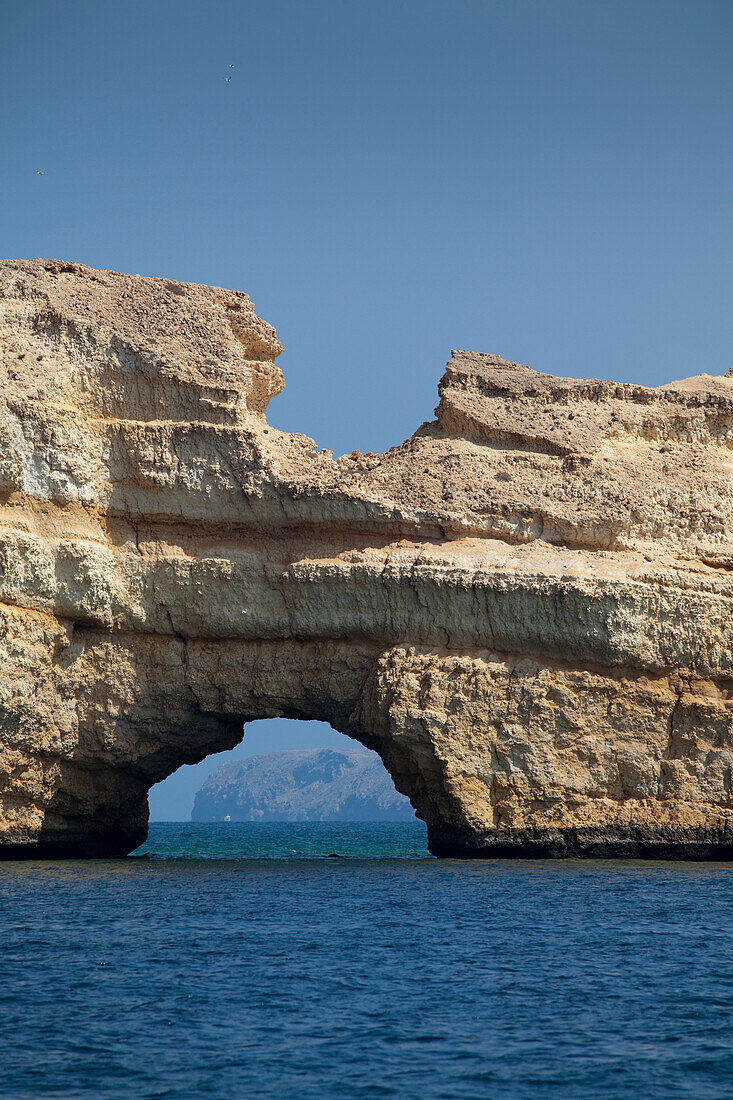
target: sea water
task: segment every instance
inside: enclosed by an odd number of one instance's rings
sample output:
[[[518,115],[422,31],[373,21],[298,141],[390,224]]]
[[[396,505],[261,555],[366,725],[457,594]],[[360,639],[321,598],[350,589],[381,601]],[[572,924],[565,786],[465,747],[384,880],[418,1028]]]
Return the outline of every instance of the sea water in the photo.
[[[733,869],[723,865],[632,862],[438,861],[428,856],[420,823],[395,825],[153,825],[148,843],[132,858],[110,861],[0,864],[0,1095],[10,1098],[254,1098],[332,1100],[371,1098],[598,1098],[725,1097],[733,1095]]]

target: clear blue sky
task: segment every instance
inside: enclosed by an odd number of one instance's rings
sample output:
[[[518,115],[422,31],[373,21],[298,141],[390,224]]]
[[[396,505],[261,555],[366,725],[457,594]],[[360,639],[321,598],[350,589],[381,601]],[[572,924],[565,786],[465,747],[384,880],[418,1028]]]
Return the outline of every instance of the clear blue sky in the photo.
[[[305,432],[336,451],[380,450],[400,441],[433,413],[438,379],[452,347],[495,352],[553,373],[659,383],[701,371],[721,373],[733,366],[733,5],[725,0],[449,0],[256,0],[123,0],[27,0],[0,5],[1,188],[2,254],[54,256],[102,267],[242,288],[282,336],[287,389],[271,406],[269,418],[277,427]]]

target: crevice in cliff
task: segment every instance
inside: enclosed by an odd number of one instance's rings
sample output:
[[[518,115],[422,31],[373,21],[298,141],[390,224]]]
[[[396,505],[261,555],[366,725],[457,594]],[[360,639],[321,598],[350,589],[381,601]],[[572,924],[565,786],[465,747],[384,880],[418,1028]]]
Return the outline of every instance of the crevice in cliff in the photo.
[[[683,697],[685,693],[684,688],[678,688],[676,701],[668,716],[667,725],[667,741],[661,755],[658,781],[657,786],[657,799],[664,799],[663,789],[666,782],[665,767],[665,762],[674,759],[676,755],[675,746],[676,725],[682,705]]]

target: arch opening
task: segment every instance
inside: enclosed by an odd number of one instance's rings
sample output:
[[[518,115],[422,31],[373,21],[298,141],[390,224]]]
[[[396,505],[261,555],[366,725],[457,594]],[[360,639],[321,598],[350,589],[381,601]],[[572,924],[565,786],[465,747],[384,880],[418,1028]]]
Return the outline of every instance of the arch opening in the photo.
[[[417,821],[410,799],[396,791],[395,784],[377,753],[322,721],[284,718],[272,718],[251,721],[244,726],[242,740],[232,749],[212,753],[196,764],[185,764],[149,790],[148,799],[151,825],[167,822],[295,822],[338,821],[344,823]]]

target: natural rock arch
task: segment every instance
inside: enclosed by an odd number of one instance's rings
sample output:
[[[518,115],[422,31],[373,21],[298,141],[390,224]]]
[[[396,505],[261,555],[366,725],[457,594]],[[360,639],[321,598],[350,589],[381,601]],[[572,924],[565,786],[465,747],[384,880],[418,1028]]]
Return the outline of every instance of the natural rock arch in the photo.
[[[331,457],[306,438],[267,427],[266,404],[282,387],[276,335],[239,292],[121,275],[48,260],[0,264],[0,365],[4,374],[0,439],[0,857],[120,854],[145,838],[148,788],[178,767],[235,744],[247,719],[280,715],[319,718],[380,753],[397,786],[425,821],[435,854],[730,856],[733,813],[732,487],[733,383],[704,375],[657,390],[608,382],[560,380],[490,356],[455,352],[440,386],[437,419],[385,455]]]

